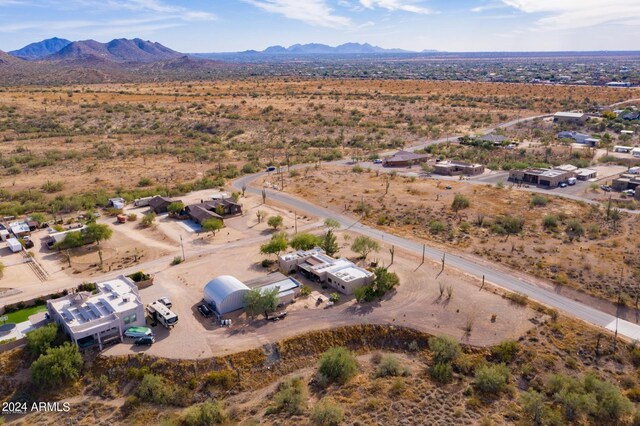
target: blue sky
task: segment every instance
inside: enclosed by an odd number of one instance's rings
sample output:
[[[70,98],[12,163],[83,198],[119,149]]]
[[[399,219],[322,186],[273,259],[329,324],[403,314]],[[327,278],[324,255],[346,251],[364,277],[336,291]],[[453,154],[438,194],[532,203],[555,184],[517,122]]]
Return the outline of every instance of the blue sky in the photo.
[[[19,48],[31,42],[55,36],[72,40],[95,39],[102,42],[121,37],[138,37],[155,41],[182,52],[219,52],[252,49],[260,50],[271,45],[317,42],[335,45],[347,42],[366,42],[388,48],[394,47],[412,50],[433,49],[455,51],[593,50],[637,50],[640,36],[640,0],[190,0],[0,0],[0,49],[7,51]]]

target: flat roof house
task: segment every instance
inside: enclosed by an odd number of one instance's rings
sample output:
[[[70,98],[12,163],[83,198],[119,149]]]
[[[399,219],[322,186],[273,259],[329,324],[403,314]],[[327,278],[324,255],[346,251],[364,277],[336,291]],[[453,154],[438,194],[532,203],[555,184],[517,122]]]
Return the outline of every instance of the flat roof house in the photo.
[[[59,324],[74,343],[82,347],[98,344],[101,350],[106,342],[116,340],[121,341],[124,331],[129,327],[145,325],[145,315],[144,306],[139,296],[137,287],[131,279],[121,275],[114,279],[96,284],[97,293],[81,292],[73,294],[57,299],[47,300],[47,309],[52,320]]]
[[[495,145],[499,145],[503,143],[504,142],[509,141],[509,138],[502,135],[499,135],[494,133],[490,133],[485,135],[477,137],[476,139],[483,142],[490,142],[494,144]]]
[[[284,305],[292,302],[300,293],[302,284],[293,278],[288,277],[278,272],[275,273],[271,273],[266,276],[247,281],[245,284],[251,288],[258,288],[262,291],[277,289],[278,291],[277,298],[278,296],[279,305]]]
[[[557,139],[573,139],[576,143],[587,144],[592,146],[596,146],[599,142],[599,139],[590,137],[590,135],[573,131],[562,131],[557,134]]]
[[[631,189],[637,190],[637,187],[640,186],[640,176],[636,174],[624,173],[617,178],[612,180],[612,188],[617,191],[622,191],[626,190]]]
[[[569,112],[556,112],[553,116],[553,122],[561,122],[577,124],[583,124],[589,119],[588,115],[583,113]]]
[[[26,222],[20,221],[22,222],[13,222],[9,224],[9,227],[11,231],[17,238],[29,235],[31,230],[29,226]]]
[[[322,283],[326,283],[340,292],[348,295],[353,294],[354,290],[359,287],[370,284],[373,279],[374,274],[364,269],[357,266],[345,258],[335,259],[327,255],[320,248],[316,248],[308,251],[300,251],[279,256],[279,266],[282,271],[286,273],[297,271],[308,278]]]
[[[566,182],[571,177],[576,177],[576,172],[571,171],[556,169],[531,168],[524,170],[511,170],[509,174],[509,180],[519,183],[527,183],[544,186],[553,187],[557,187],[562,182]]]
[[[485,169],[483,165],[479,164],[472,164],[464,162],[454,161],[442,161],[435,164],[433,173],[441,175],[453,176],[454,175],[462,175],[473,176],[483,174]]]
[[[427,154],[419,154],[412,152],[402,150],[397,152],[391,156],[384,159],[383,164],[384,167],[407,167],[418,164],[423,163],[427,161],[429,157]]]

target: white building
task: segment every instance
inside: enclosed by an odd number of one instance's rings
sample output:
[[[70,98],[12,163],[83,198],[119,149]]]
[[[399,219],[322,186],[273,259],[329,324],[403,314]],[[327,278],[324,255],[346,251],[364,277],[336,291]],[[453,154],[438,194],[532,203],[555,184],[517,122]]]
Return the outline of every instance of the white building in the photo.
[[[12,233],[17,237],[22,237],[30,234],[30,229],[27,223],[22,221],[20,222],[13,222],[9,224],[9,227]]]
[[[557,139],[566,139],[564,138],[573,139],[576,143],[587,144],[592,146],[596,146],[599,144],[600,140],[596,138],[592,138],[590,135],[573,131],[562,131],[557,134]]]
[[[23,248],[22,244],[20,242],[17,238],[9,238],[6,240],[8,248],[14,253],[20,252]]]
[[[632,156],[635,157],[640,157],[640,148],[633,148],[631,151]]]
[[[122,275],[114,279],[96,284],[97,293],[82,292],[71,294],[61,298],[48,300],[47,307],[50,317],[63,328],[72,341],[82,347],[98,344],[101,350],[106,340],[122,339],[123,332],[129,327],[145,325],[145,313],[144,306],[139,296],[137,287],[131,279]]]
[[[373,279],[373,273],[357,266],[345,258],[335,259],[325,254],[321,249],[316,248],[308,251],[300,251],[283,255],[279,257],[279,266],[281,270],[286,273],[298,271],[308,278],[322,283],[326,283],[340,292],[346,294],[353,294],[355,288],[370,284]]]
[[[224,275],[216,278],[207,283],[204,288],[204,298],[218,314],[222,315],[244,308],[244,296],[251,289],[233,276]]]

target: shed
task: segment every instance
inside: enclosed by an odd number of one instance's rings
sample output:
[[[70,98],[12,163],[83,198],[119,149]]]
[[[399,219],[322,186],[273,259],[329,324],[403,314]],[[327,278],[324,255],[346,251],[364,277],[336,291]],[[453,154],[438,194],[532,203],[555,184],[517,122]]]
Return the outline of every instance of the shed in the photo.
[[[168,206],[174,201],[168,198],[161,196],[156,196],[149,200],[148,205],[156,214],[160,214],[168,212]],[[177,199],[175,202],[180,202]]]
[[[7,241],[8,246],[12,252],[16,253],[21,251],[23,247],[19,240],[16,238],[9,238],[5,241]]]
[[[243,308],[244,304],[244,296],[251,289],[243,283],[233,276],[226,275],[222,275],[208,282],[204,288],[204,299],[221,315],[229,313]]]

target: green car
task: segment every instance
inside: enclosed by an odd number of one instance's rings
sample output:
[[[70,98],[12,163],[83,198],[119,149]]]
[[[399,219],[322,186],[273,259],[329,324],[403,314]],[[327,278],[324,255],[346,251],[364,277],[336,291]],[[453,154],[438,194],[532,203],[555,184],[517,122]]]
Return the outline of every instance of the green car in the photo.
[[[125,337],[135,338],[139,338],[149,336],[153,336],[153,332],[150,328],[146,327],[129,327],[124,333]]]

